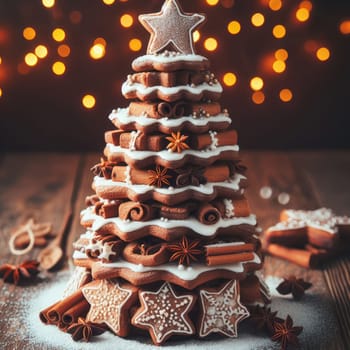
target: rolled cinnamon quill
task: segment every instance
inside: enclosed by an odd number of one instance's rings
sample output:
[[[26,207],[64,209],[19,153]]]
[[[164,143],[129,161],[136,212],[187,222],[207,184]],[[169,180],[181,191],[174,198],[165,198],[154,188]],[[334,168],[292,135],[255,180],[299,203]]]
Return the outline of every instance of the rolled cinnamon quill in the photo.
[[[148,184],[149,182],[149,174],[147,170],[141,170],[124,166],[116,166],[113,168],[112,175],[112,180],[116,182],[129,182],[132,184]]]
[[[80,303],[80,302],[85,299],[80,289],[73,294],[54,305],[51,309],[47,311],[47,317],[49,321],[49,323],[56,324],[62,322],[62,318],[64,313],[71,308],[76,305]]]
[[[301,266],[305,268],[315,268],[319,266],[322,261],[319,255],[307,250],[289,248],[276,244],[270,244],[264,249],[270,254],[280,258],[284,259]]]
[[[155,208],[154,208],[150,205],[137,202],[125,202],[120,205],[119,210],[119,215],[120,219],[124,220],[143,221],[148,221],[154,218],[156,213]]]
[[[85,317],[90,307],[90,305],[84,298],[82,301],[77,304],[73,306],[64,313],[62,317],[62,322],[66,325],[68,326],[77,321],[79,317]]]
[[[39,313],[39,317],[41,321],[45,324],[56,324],[56,322],[53,323],[49,317],[48,314],[51,309],[53,309],[61,302],[57,302],[43,310]]]
[[[221,216],[219,210],[209,203],[204,203],[206,204],[201,205],[197,212],[197,217],[199,221],[203,224],[208,225],[213,225],[217,223],[220,220]]]
[[[245,252],[247,253],[243,253],[229,254],[223,255],[207,256],[206,261],[206,262],[208,266],[212,266],[230,264],[241,262],[249,261],[254,259],[254,253],[252,252]]]

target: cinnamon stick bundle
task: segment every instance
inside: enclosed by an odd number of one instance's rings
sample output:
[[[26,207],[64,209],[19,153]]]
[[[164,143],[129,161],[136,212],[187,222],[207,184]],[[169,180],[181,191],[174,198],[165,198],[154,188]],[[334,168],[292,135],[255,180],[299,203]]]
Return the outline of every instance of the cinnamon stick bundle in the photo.
[[[212,266],[228,264],[253,260],[254,256],[255,245],[250,243],[238,242],[233,242],[229,243],[217,244],[209,245],[205,246],[206,252],[206,262],[208,266]]]
[[[53,324],[58,325],[64,323],[63,316],[68,312],[72,318],[76,317],[76,318],[81,316],[85,313],[85,308],[81,306],[81,307],[77,308],[76,305],[82,305],[82,302],[86,301],[80,289],[74,293],[70,296],[56,303],[51,306],[40,312],[40,318],[43,323],[49,324]],[[70,310],[75,307],[76,309]]]

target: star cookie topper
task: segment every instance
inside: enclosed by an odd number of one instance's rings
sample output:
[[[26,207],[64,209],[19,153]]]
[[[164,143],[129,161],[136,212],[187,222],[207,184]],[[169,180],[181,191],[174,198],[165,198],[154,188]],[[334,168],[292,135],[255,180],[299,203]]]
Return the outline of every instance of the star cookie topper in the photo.
[[[192,35],[194,30],[205,21],[206,17],[201,14],[191,14],[183,12],[177,0],[166,0],[160,12],[156,13],[140,15],[139,20],[144,27],[151,35],[151,37],[148,45],[147,54],[156,54],[168,48],[184,54],[195,54],[193,46],[193,39]]]

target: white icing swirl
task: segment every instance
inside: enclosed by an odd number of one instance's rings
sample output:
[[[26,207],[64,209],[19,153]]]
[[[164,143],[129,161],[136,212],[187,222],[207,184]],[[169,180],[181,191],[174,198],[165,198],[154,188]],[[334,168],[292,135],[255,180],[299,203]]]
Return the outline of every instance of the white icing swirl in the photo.
[[[194,264],[188,267],[182,266],[178,266],[174,264],[166,264],[159,266],[148,267],[140,265],[133,264],[125,261],[120,261],[106,264],[100,263],[103,267],[110,268],[125,268],[138,273],[144,273],[156,271],[164,271],[172,274],[180,279],[187,281],[191,281],[194,280],[204,273],[212,271],[223,270],[230,271],[236,273],[242,273],[244,270],[244,263],[251,263],[260,264],[261,260],[255,252],[253,260],[248,260],[244,262],[240,262],[232,264],[221,265],[212,267],[198,264]],[[79,252],[74,252],[73,259],[85,259],[88,257],[84,254]]]
[[[246,177],[240,174],[235,174],[232,178],[224,182],[212,182],[200,185],[201,186],[187,186],[179,188],[157,188],[153,186],[145,185],[131,185],[128,183],[121,182],[117,182],[100,177],[96,176],[93,182],[93,188],[103,190],[112,190],[116,187],[126,187],[133,191],[134,193],[139,194],[144,194],[150,191],[154,191],[161,194],[166,195],[174,195],[190,190],[205,194],[206,195],[212,195],[215,191],[214,187],[220,187],[230,189],[237,191],[241,188],[239,185],[241,181],[246,179]]]
[[[196,157],[200,159],[207,159],[213,157],[219,156],[221,153],[226,151],[237,152],[239,151],[239,145],[226,146],[222,146],[212,150],[210,149],[198,151],[199,150],[186,150],[180,153],[172,152],[165,150],[159,152],[145,151],[131,151],[112,144],[107,144],[106,149],[107,155],[113,155],[114,153],[118,153],[123,154],[127,157],[133,160],[143,160],[147,158],[153,157],[162,159],[166,161],[176,161],[184,159],[187,155],[191,155]]]
[[[181,126],[183,123],[188,122],[195,126],[201,127],[202,126],[206,126],[210,123],[227,123],[231,124],[232,121],[228,114],[224,113],[219,114],[215,116],[206,117],[198,118],[194,118],[190,116],[184,116],[180,118],[176,119],[170,119],[166,118],[156,119],[150,118],[146,116],[135,116],[129,115],[129,108],[121,108],[113,111],[109,116],[109,118],[112,122],[117,119],[122,125],[127,125],[131,123],[136,123],[142,126],[147,126],[155,124],[160,124],[166,127],[172,128]]]
[[[106,219],[94,213],[94,207],[89,207],[81,212],[82,222],[86,222],[93,221],[92,230],[97,231],[107,224],[113,224],[117,226],[119,230],[125,233],[133,232],[149,226],[157,226],[164,229],[185,228],[192,230],[204,237],[212,237],[219,229],[246,224],[248,225],[255,226],[257,222],[254,214],[247,217],[242,217],[226,219],[221,218],[215,225],[209,225],[203,224],[193,217],[191,217],[185,220],[164,220],[156,219],[145,222],[135,221],[124,221],[119,218],[110,218]]]
[[[136,58],[132,63],[133,66],[137,66],[142,65],[148,62],[155,63],[165,63],[186,62],[201,62],[209,60],[205,57],[200,55],[192,54],[185,54],[167,55],[161,54],[163,55],[157,54],[159,55],[144,55]]]

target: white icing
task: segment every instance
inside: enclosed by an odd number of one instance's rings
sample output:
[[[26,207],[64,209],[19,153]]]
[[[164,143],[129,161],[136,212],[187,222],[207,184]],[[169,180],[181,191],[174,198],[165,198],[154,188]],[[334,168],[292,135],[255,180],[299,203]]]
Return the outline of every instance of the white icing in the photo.
[[[126,185],[131,185],[132,181],[131,183],[131,170],[130,166],[126,166],[125,173],[125,181]],[[105,178],[100,178],[103,179]],[[111,181],[113,180],[108,180]]]
[[[114,110],[109,116],[110,121],[117,120],[123,125],[127,125],[131,123],[136,123],[142,126],[147,126],[155,124],[160,124],[166,127],[172,128],[181,126],[183,123],[188,122],[195,126],[199,127],[208,125],[210,123],[223,123],[223,122],[231,124],[232,122],[231,118],[225,113],[221,113],[215,116],[199,118],[195,118],[188,116],[184,116],[180,118],[176,119],[172,119],[166,118],[156,119],[150,118],[146,116],[133,116],[129,115],[129,108],[124,108],[122,109]]]
[[[133,61],[132,65],[135,66],[143,65],[148,62],[157,63],[172,63],[184,61],[185,62],[200,62],[207,61],[206,57],[194,54],[186,54],[168,55],[161,54],[157,55],[144,55],[137,58]]]
[[[235,213],[234,212],[234,207],[233,203],[231,199],[225,199],[223,200],[225,207],[225,215],[227,218],[231,218],[234,217]]]
[[[131,133],[131,137],[129,145],[129,149],[132,151],[136,150],[136,146],[135,148],[136,141],[141,132],[139,131],[132,131]]]
[[[217,132],[215,131],[209,131],[209,134],[211,138],[211,146],[210,144],[209,149],[213,150],[217,148],[219,144],[219,141],[217,137]]]
[[[170,96],[178,94],[180,92],[186,92],[198,96],[205,92],[222,93],[223,89],[220,83],[213,84],[203,83],[194,87],[188,85],[184,85],[173,87],[155,86],[147,87],[139,83],[133,83],[128,80],[122,84],[122,94],[125,96],[131,93],[137,92],[143,96],[151,95],[155,91],[159,92],[163,95]]]
[[[203,247],[224,247],[239,246],[247,244],[246,242],[230,242],[228,243],[220,243],[216,244],[206,245]]]
[[[90,207],[82,211],[82,222],[93,220],[92,230],[97,231],[104,226],[108,224],[113,224],[117,226],[120,231],[127,233],[131,232],[150,226],[158,226],[164,228],[162,229],[185,228],[190,229],[199,234],[206,237],[214,236],[218,229],[245,224],[255,226],[256,224],[256,218],[254,214],[247,217],[243,217],[227,219],[220,219],[215,225],[209,225],[203,224],[193,217],[191,217],[185,220],[171,220],[163,221],[159,219],[156,219],[145,222],[135,221],[124,221],[119,218],[110,218],[106,219],[94,213],[94,207]]]
[[[218,147],[213,150],[204,150],[200,151],[194,150],[186,150],[180,153],[172,152],[165,150],[159,152],[145,151],[132,151],[124,149],[119,146],[116,146],[112,144],[107,144],[106,149],[109,156],[115,153],[122,153],[127,157],[134,160],[142,160],[146,159],[150,157],[157,157],[162,159],[166,161],[176,161],[184,159],[188,155],[194,156],[201,159],[206,159],[217,156],[226,151],[237,152],[239,151],[239,145]]]
[[[100,265],[107,268],[125,268],[130,270],[134,272],[145,273],[155,271],[164,271],[170,273],[179,278],[187,281],[191,281],[196,279],[203,273],[212,271],[223,270],[230,271],[236,273],[242,273],[244,270],[244,264],[249,262],[250,263],[260,264],[261,260],[255,252],[253,260],[249,260],[232,264],[228,264],[215,266],[208,266],[201,264],[194,264],[188,267],[183,266],[180,270],[176,264],[170,264],[170,263],[157,266],[148,267],[130,263],[125,261],[119,261],[107,264],[99,262]],[[75,251],[73,255],[73,259],[87,259],[86,255],[80,252]]]
[[[207,195],[212,195],[214,192],[214,188],[218,187],[230,189],[237,191],[241,188],[239,185],[241,181],[246,179],[246,177],[240,174],[235,174],[233,177],[224,182],[214,182],[203,184],[200,186],[187,186],[180,188],[157,188],[153,186],[145,185],[131,185],[127,183],[121,182],[117,182],[100,177],[96,176],[93,182],[93,188],[101,190],[112,190],[117,187],[125,187],[131,190],[137,194],[144,194],[150,191],[153,191],[165,195],[175,195],[190,190]]]

